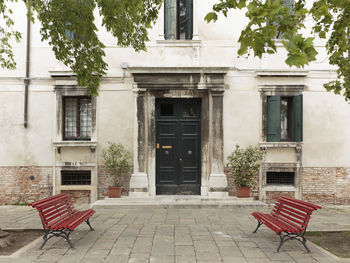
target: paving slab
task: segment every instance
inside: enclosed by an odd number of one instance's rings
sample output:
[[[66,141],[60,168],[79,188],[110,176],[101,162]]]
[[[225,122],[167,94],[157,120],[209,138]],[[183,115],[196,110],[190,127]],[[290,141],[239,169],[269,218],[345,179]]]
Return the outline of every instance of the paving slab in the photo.
[[[98,262],[120,262],[124,263],[139,262],[172,262],[176,263],[223,262],[319,262],[338,262],[338,258],[310,243],[311,253],[306,253],[302,245],[295,241],[289,241],[284,244],[280,253],[273,253],[279,243],[279,237],[263,225],[256,234],[251,234],[256,226],[256,220],[250,215],[254,211],[269,212],[272,208],[264,207],[239,207],[201,206],[197,207],[161,206],[124,206],[95,206],[96,212],[90,220],[96,231],[90,231],[86,223],[79,226],[71,235],[71,241],[75,247],[73,251],[62,238],[51,238],[42,250],[38,249],[42,240],[37,240],[35,245],[24,250],[16,256],[0,257],[0,262],[18,263],[41,262],[75,263]],[[350,206],[329,206],[315,212],[311,218],[309,230],[338,230],[350,230]],[[41,229],[41,223],[36,210],[29,207],[17,206],[0,206],[0,226],[4,229]],[[89,207],[81,205],[80,210]]]

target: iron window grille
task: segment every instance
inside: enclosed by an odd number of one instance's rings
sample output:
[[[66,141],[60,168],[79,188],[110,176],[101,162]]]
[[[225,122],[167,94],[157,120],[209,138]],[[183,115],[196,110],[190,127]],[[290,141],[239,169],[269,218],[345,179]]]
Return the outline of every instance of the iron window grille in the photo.
[[[61,185],[91,185],[91,171],[61,171]]]
[[[63,104],[64,102],[63,111],[63,120],[64,118],[63,128],[64,140],[91,140],[91,97],[84,96],[86,97],[64,97]]]
[[[294,180],[295,176],[295,173],[293,172],[267,172],[266,175],[266,181],[267,185],[293,185],[295,184]]]

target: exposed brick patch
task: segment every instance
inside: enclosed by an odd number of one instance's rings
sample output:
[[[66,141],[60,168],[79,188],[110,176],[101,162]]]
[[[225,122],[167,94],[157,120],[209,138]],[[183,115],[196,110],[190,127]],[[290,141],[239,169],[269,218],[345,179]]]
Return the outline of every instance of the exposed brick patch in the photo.
[[[302,181],[302,185],[303,199],[308,201],[317,203],[322,204],[350,204],[350,168],[303,168]]]
[[[62,190],[61,193],[65,193],[69,195],[72,199],[73,203],[83,204],[90,203],[90,198],[91,194],[90,190]]]
[[[225,167],[224,169],[224,173],[226,174],[228,182],[228,188],[229,194],[233,196],[237,196],[237,189],[234,183],[234,177],[232,173],[232,168],[228,167]],[[251,190],[251,197],[252,197],[256,200],[260,199],[259,198],[259,191],[258,178],[258,174],[255,178],[256,183],[254,187]]]
[[[293,191],[267,191],[266,194],[266,203],[270,204],[274,204],[281,195],[290,197],[295,198],[295,192]]]
[[[19,166],[15,167],[0,167],[0,204],[9,204],[27,202],[32,202],[36,200],[41,199],[47,196],[52,194],[52,176],[53,172],[52,167],[24,166]],[[34,180],[30,180],[30,176],[34,176]],[[49,175],[49,181],[47,180]]]
[[[98,169],[98,199],[104,199],[108,194],[108,186],[112,186],[112,179],[109,175],[107,171],[105,170],[104,166],[99,166]],[[120,183],[121,181],[122,191],[122,195],[126,197],[129,193],[129,189],[131,173],[128,175],[126,175],[121,178]]]

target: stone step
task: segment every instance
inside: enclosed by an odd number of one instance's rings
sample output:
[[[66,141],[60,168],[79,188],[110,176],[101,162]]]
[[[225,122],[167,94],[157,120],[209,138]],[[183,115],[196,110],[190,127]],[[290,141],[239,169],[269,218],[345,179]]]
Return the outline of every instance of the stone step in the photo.
[[[202,207],[219,207],[223,208],[230,207],[250,207],[254,208],[259,207],[265,207],[268,205],[260,201],[254,200],[251,198],[241,198],[233,197],[217,198],[201,196],[181,195],[161,195],[163,196],[141,197],[132,197],[110,198],[106,198],[103,200],[99,200],[91,204],[91,207],[95,207],[104,208],[116,206],[138,206],[161,207],[166,207],[187,208],[191,207],[195,208]]]

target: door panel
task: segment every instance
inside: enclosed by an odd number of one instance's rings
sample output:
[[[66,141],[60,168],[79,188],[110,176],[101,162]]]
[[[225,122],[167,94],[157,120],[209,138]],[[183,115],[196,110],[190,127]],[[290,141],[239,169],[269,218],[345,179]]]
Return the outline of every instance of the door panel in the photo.
[[[156,179],[156,190],[157,194],[200,194],[201,177],[200,136],[200,121],[201,117],[200,110],[200,100],[180,99],[163,99],[161,100],[156,100]]]

